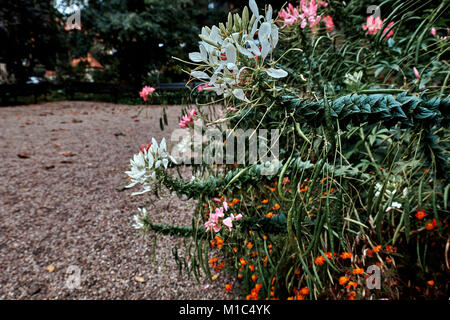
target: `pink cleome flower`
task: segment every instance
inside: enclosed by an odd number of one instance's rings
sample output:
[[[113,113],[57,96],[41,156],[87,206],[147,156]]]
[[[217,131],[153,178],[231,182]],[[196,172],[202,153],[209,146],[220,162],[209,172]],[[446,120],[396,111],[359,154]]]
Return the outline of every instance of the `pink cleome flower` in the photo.
[[[300,15],[298,11],[292,4],[288,4],[288,5],[287,9],[283,9],[280,13],[279,15],[282,20],[283,18],[284,23],[283,27],[290,26],[298,19]]]
[[[181,128],[185,128],[190,125],[193,124],[193,117],[197,114],[197,110],[195,109],[191,109],[186,116],[183,116],[179,123],[179,127]]]
[[[420,79],[420,75],[416,67],[413,67],[413,71],[415,76],[418,80]]]
[[[315,0],[311,0],[309,3],[305,0],[301,0],[300,3],[301,11],[303,12],[300,16],[301,20],[302,18],[301,28],[305,28],[308,22],[309,22],[309,27],[312,28],[314,27],[320,22],[321,18],[320,16],[317,16],[317,10],[318,6],[315,2]]]
[[[328,33],[331,33],[334,29],[334,23],[331,16],[324,16],[323,19],[324,23],[325,21],[326,28]]]
[[[287,26],[291,26],[298,20],[300,21],[300,25],[303,30],[309,23],[309,28],[313,28],[319,24],[321,17],[317,15],[317,10],[319,6],[327,7],[329,3],[322,1],[318,1],[316,5],[316,0],[301,0],[300,3],[299,9],[296,8],[291,4],[288,5],[287,9],[283,9],[280,13],[280,17],[284,22],[283,28]]]
[[[241,219],[243,215],[239,214],[236,216],[232,215],[234,214],[229,214],[231,215],[227,218],[223,220],[223,226],[224,224],[227,228],[228,226],[229,231],[232,231],[233,225],[233,221],[235,220],[237,221]]]
[[[436,29],[433,27],[432,27],[430,32],[432,32],[430,33],[434,36],[436,36]]]
[[[148,95],[149,96],[151,97],[153,92],[155,91],[155,88],[147,86],[144,86],[140,92],[139,94],[141,98],[143,98],[144,101],[147,102]]]
[[[200,93],[201,92],[205,90],[203,89],[210,87],[210,86],[209,84],[205,84],[203,85],[199,85],[197,89]]]
[[[362,25],[363,30],[367,30],[366,34],[374,34],[378,33],[378,31],[382,29],[383,23],[384,22],[380,17],[368,16],[366,20],[366,24]],[[387,26],[383,31],[383,35],[382,33],[384,39],[388,39],[390,37],[394,34],[393,30],[388,31],[394,24],[394,22],[390,22]]]

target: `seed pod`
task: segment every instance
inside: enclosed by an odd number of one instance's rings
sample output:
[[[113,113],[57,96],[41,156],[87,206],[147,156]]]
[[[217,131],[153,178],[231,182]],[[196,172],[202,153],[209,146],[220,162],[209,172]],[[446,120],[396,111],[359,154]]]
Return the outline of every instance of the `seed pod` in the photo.
[[[223,23],[219,23],[219,27],[221,31],[225,34],[227,34],[227,31],[224,24]]]
[[[204,28],[208,35],[211,33],[211,29],[207,26],[202,27]]]
[[[252,15],[250,22],[248,26],[248,32],[250,33],[254,23],[255,23],[256,19],[256,16],[254,15]]]
[[[242,29],[246,30],[245,29],[247,28],[249,21],[249,13],[248,8],[246,5],[243,10],[242,17]]]
[[[227,31],[230,33],[232,33],[233,25],[233,17],[231,11],[228,15],[228,20],[226,24]]]
[[[218,47],[218,44],[213,40],[209,37],[201,34],[199,35],[200,39],[201,39],[205,42],[215,47]]]
[[[237,32],[241,31],[241,20],[240,16],[236,13],[234,16],[234,23],[233,28],[235,32]]]

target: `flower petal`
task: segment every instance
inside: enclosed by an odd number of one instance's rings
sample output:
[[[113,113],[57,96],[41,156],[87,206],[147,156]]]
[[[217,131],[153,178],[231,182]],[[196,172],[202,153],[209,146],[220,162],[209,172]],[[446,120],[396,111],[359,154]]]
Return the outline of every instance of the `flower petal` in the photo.
[[[278,69],[270,68],[266,70],[266,71],[268,75],[274,78],[282,78],[287,76],[288,74],[285,70],[281,69]]]

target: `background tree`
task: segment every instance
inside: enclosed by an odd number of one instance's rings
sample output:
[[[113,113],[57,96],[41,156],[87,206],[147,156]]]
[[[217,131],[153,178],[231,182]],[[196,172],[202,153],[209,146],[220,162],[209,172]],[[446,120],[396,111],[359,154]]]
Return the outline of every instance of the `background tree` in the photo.
[[[26,82],[32,74],[36,65],[42,64],[44,68],[53,69],[57,58],[58,54],[64,50],[63,39],[64,31],[60,13],[55,8],[50,1],[40,0],[18,0],[14,1],[2,1],[0,8],[0,41],[2,44],[0,48],[0,62],[6,63],[8,72],[14,75],[17,82]]]

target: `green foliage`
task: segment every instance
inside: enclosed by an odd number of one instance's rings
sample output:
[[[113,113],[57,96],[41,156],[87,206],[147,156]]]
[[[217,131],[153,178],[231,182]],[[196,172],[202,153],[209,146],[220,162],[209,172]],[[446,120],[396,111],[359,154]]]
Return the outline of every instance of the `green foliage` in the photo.
[[[303,28],[298,23],[281,30],[280,45],[271,57],[278,67],[288,71],[290,77],[274,80],[252,64],[248,69],[244,84],[239,84],[245,93],[246,100],[229,95],[218,101],[226,107],[219,118],[200,108],[198,117],[219,130],[222,123],[234,129],[279,129],[279,168],[272,176],[263,175],[261,170],[266,164],[211,165],[205,162],[191,166],[195,179],[188,181],[174,177],[170,171],[160,172],[156,192],[163,186],[180,196],[197,200],[192,222],[193,240],[196,251],[190,254],[193,269],[203,269],[210,278],[212,272],[206,263],[209,247],[215,247],[226,257],[227,269],[239,279],[242,292],[250,299],[297,297],[313,299],[444,298],[448,276],[448,245],[449,141],[449,103],[447,83],[449,68],[444,58],[449,43],[430,34],[430,27],[443,28],[448,2],[404,2],[387,0],[381,6],[385,28],[392,20],[394,33],[389,39],[383,39],[382,32],[366,35],[361,26],[365,22],[367,1],[331,1],[322,13],[334,16],[336,29],[329,33],[321,24],[317,29]],[[234,221],[232,231],[223,226],[218,230],[205,232],[205,224],[225,200],[229,204],[227,214],[242,214],[242,220]],[[382,290],[369,291],[366,287],[367,266],[378,265],[382,272]],[[416,28],[412,28],[412,22],[419,18],[424,22]],[[419,79],[414,75],[413,66],[419,70]],[[242,156],[247,160],[249,156],[247,149]],[[213,261],[212,269],[219,272]]]

